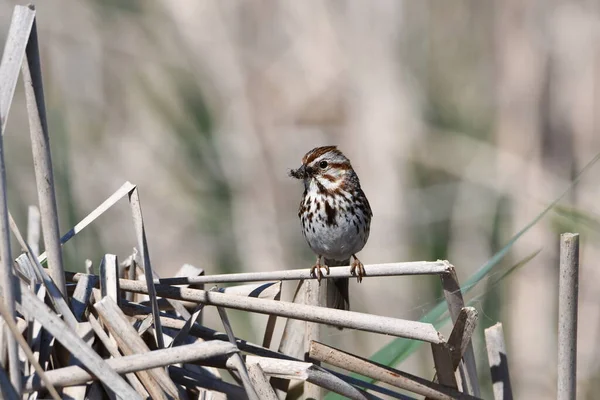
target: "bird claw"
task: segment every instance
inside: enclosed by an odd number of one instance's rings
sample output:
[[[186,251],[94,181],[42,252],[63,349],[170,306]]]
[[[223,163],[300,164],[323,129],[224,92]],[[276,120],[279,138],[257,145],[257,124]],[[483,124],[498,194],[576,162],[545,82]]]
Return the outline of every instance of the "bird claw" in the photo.
[[[367,275],[365,271],[364,266],[360,260],[358,260],[354,255],[354,260],[351,265],[350,271],[351,275],[353,275],[357,277],[357,282],[361,282],[363,277]]]
[[[321,268],[325,269],[327,275],[331,274],[330,273],[330,268],[326,265],[321,265],[318,263],[311,267],[311,275],[315,276],[318,282],[320,283],[321,279],[322,279],[323,275]]]

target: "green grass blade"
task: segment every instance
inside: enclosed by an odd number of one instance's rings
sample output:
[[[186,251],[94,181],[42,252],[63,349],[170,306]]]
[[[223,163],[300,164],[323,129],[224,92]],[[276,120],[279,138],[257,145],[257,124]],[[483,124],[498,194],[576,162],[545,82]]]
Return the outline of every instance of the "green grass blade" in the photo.
[[[528,263],[540,253],[542,249],[538,249],[527,256],[512,266],[508,268],[499,275],[494,281],[489,284],[489,286],[494,286],[500,282],[509,275],[525,266]],[[438,330],[450,321],[450,317],[449,313],[445,312],[443,318],[435,322],[434,325]],[[483,300],[483,297],[488,293],[486,292],[471,298],[467,302],[466,300],[466,305],[471,306]],[[409,356],[412,353],[408,353],[403,359]]]

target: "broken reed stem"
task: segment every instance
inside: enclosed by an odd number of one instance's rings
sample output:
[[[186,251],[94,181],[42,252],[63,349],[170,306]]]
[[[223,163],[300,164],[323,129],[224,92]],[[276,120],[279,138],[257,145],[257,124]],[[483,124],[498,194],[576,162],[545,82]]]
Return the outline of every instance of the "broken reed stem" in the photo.
[[[465,305],[459,283],[454,266],[449,264],[449,269],[447,274],[440,275],[446,301],[448,305],[449,312],[453,324],[455,324],[461,312]],[[460,367],[466,369],[466,374],[462,374],[468,379],[463,379],[463,392],[469,392],[478,397],[480,396],[480,390],[472,341],[469,340],[465,351],[463,355],[463,363]]]
[[[172,348],[155,350],[147,353],[140,353],[106,360],[109,367],[119,374],[123,374],[181,363],[190,363],[231,354],[238,351],[235,346],[227,342],[215,341],[178,346]],[[58,387],[72,386],[98,379],[80,366],[70,366],[46,372],[47,377],[51,383]],[[45,386],[38,376],[34,375],[27,379],[24,386],[26,393],[38,390]]]
[[[78,223],[64,235],[60,238],[61,245],[64,244],[88,226],[105,212],[113,206],[120,200],[131,192],[131,191],[137,187],[133,184],[127,181],[118,189],[95,209],[91,212]],[[47,253],[43,252],[38,258],[40,263],[44,263],[48,257]]]
[[[476,399],[472,396],[468,395],[416,376],[384,366],[357,356],[350,354],[329,346],[313,341],[310,345],[310,357],[323,362],[391,385],[421,395],[426,396],[432,399],[444,400],[459,399]]]
[[[455,323],[448,340],[448,345],[450,346],[452,355],[452,365],[455,371],[458,366],[465,352],[466,352],[471,341],[471,338],[476,327],[478,318],[478,313],[476,309],[472,307],[464,307],[461,311]]]
[[[155,286],[157,295],[167,298],[190,301],[198,303],[261,313],[343,327],[419,340],[431,343],[442,343],[443,339],[440,333],[430,324],[375,315],[286,302],[224,294],[224,293],[201,291],[203,290],[163,286]],[[133,281],[120,279],[120,289],[138,293],[147,294],[146,282]]]
[[[513,398],[508,365],[508,361],[502,325],[500,322],[484,330],[489,365],[491,374],[494,400],[512,400]]]
[[[164,340],[161,327],[156,293],[153,284],[153,273],[151,265],[144,224],[138,190],[135,186],[129,193],[129,200],[138,246],[141,252],[141,265],[144,272],[145,280],[147,289],[147,293],[151,301],[154,319],[155,333],[155,338],[158,348],[164,348]]]
[[[579,233],[563,233],[560,238],[559,306],[558,327],[558,384],[557,400],[571,400],[576,398],[576,368],[577,334],[578,293],[579,265]]]
[[[279,400],[274,390],[261,367],[259,363],[252,363],[247,365],[248,373],[256,392],[260,399],[265,400]]]
[[[45,105],[36,24],[34,19],[26,49],[26,56],[22,66],[22,70],[30,128],[34,168],[39,201],[43,236],[46,250],[48,254],[48,265],[52,278],[62,294],[66,297],[66,285],[63,265],[55,191]]]

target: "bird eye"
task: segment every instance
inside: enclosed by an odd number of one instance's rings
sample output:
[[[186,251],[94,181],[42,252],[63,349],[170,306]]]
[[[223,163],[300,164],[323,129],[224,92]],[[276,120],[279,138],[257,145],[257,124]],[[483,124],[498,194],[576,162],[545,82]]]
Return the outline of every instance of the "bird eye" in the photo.
[[[319,167],[322,169],[323,169],[327,168],[328,164],[327,161],[322,161],[319,163]]]

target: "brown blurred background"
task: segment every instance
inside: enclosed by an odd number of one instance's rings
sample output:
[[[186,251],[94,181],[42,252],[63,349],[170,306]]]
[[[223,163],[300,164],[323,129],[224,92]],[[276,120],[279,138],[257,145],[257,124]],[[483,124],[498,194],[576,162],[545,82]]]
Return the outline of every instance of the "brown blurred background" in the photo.
[[[575,174],[600,151],[597,114],[600,109],[600,1],[384,1],[362,2],[320,1],[90,1],[58,0],[36,3],[45,89],[62,232],[69,229],[128,179],[139,187],[153,265],[162,276],[172,275],[185,262],[212,273],[308,268],[315,259],[302,238],[296,214],[302,187],[286,176],[306,152],[317,145],[336,144],[351,158],[375,213],[369,243],[361,254],[364,263],[448,259],[455,265],[463,282],[567,187]],[[502,264],[508,267],[540,248],[541,254],[497,285],[479,287],[480,330],[475,337],[477,360],[484,384],[490,380],[481,329],[501,320],[507,336],[509,363],[516,399],[545,399],[555,396],[556,364],[558,233],[574,229],[582,234],[578,376],[579,397],[593,399],[600,388],[600,323],[598,217],[598,167],[591,170],[567,197],[560,212],[552,212],[520,239]],[[432,277],[398,277],[351,283],[353,310],[418,320],[440,297],[440,281]],[[22,87],[18,86],[5,137],[11,211],[25,227],[27,206],[37,202]],[[128,206],[124,201],[64,247],[68,270],[81,270],[87,257],[97,263],[106,251],[125,259],[135,244]],[[330,329],[325,340],[368,357],[392,338]],[[259,342],[266,320],[234,313],[237,334]],[[399,368],[427,377],[433,376],[430,352],[425,346]],[[0,35],[5,39],[14,1],[0,3]],[[284,297],[290,298],[294,285],[284,285]],[[223,329],[209,313],[207,323]]]

